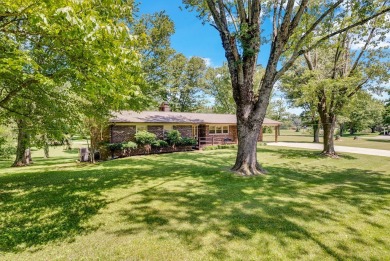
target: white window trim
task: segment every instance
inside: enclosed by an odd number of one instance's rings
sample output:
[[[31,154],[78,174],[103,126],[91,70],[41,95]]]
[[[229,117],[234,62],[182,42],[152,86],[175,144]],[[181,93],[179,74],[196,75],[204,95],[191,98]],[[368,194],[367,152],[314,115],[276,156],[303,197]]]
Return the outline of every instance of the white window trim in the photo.
[[[208,135],[226,135],[230,134],[230,127],[229,125],[213,124],[211,125],[209,125],[208,131]],[[222,132],[220,133],[210,133],[210,128],[211,126],[216,127],[222,127]],[[223,131],[225,127],[227,127],[227,131],[229,132],[225,133]]]

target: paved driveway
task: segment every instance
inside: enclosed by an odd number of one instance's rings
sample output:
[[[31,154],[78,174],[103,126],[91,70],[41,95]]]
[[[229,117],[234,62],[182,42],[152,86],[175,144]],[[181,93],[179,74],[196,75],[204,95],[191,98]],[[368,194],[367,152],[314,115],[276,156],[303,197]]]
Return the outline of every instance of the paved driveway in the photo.
[[[343,146],[335,146],[336,153],[337,152],[342,152],[353,153],[371,155],[387,157],[390,157],[390,150],[371,149],[367,148],[362,148]],[[320,150],[324,149],[322,144],[309,143],[305,143],[283,142],[277,142],[279,143],[272,142],[268,142],[270,143],[266,143],[270,146],[290,147],[299,148],[303,148],[316,150]]]

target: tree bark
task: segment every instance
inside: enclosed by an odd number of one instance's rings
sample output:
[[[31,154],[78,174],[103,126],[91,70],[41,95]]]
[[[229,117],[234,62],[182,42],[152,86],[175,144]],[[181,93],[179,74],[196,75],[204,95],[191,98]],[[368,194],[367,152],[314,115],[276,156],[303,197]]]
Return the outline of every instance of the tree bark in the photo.
[[[322,153],[325,155],[333,157],[337,157],[337,154],[334,147],[334,133],[336,122],[336,115],[331,113],[327,113],[322,111],[320,112],[321,122],[322,123],[324,132],[323,141],[323,149]]]
[[[344,123],[341,123],[340,126],[339,133],[340,137],[342,137],[344,132]]]
[[[49,158],[49,144],[46,142],[45,141],[43,148],[44,152],[44,156],[45,158]]]
[[[235,165],[233,166],[232,170],[243,176],[249,176],[254,175],[265,174],[266,172],[261,166],[257,159],[257,142],[260,132],[261,125],[252,123],[237,116],[237,120],[238,122],[237,126],[238,136],[238,148]]]
[[[313,129],[313,142],[315,143],[319,143],[319,132],[320,130],[319,125],[319,121],[321,120],[316,120],[315,122],[314,120]]]
[[[17,142],[17,146],[16,157],[14,162],[11,167],[18,167],[28,165],[29,162],[26,157],[25,152],[29,145],[29,136],[25,129],[26,127],[26,122],[23,119],[17,120],[18,135]]]

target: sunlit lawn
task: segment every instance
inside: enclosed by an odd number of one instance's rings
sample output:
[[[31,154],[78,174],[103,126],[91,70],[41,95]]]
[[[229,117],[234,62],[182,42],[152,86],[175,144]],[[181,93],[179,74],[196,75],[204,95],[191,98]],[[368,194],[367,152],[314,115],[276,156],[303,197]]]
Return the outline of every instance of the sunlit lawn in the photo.
[[[46,159],[35,157],[34,166],[14,169],[4,167],[11,162],[0,162],[0,260],[78,260],[82,259],[99,260],[284,260],[288,259],[307,260],[390,260],[390,163],[389,158],[350,154],[340,159],[330,159],[319,156],[317,152],[261,146],[259,150],[259,158],[269,172],[268,176],[251,178],[237,177],[227,170],[234,162],[235,150],[219,150],[136,157],[106,162],[93,165],[75,163],[76,154],[63,152],[60,148],[52,153],[63,158]]]
[[[335,146],[345,146],[366,148],[379,149],[390,150],[390,140],[385,140],[375,139],[379,135],[377,134],[362,134],[350,135],[346,134],[339,140],[335,141]],[[299,132],[295,132],[294,130],[281,130],[281,134],[278,138],[278,141],[289,142],[309,142],[309,143],[313,142],[313,135],[308,132],[303,130]],[[263,137],[266,142],[274,141],[274,133],[266,133]],[[322,137],[320,137],[320,142],[323,142]],[[353,139],[356,135],[359,139]]]

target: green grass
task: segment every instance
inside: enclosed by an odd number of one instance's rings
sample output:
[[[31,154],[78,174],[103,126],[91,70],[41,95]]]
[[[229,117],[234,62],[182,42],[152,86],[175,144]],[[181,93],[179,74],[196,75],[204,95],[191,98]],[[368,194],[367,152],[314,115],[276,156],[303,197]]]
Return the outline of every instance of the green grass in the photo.
[[[270,173],[265,177],[245,178],[234,176],[228,169],[234,162],[235,151],[231,149],[134,157],[92,165],[75,163],[75,155],[56,151],[63,158],[46,160],[35,156],[34,166],[15,169],[5,168],[6,162],[1,162],[0,179],[0,260],[230,260],[284,260],[289,259],[314,260],[390,260],[390,163],[387,158],[362,155],[346,154],[339,160],[319,156],[317,152],[262,146],[259,150],[259,158]]]
[[[390,150],[390,140],[384,140],[374,139],[379,134],[373,134],[360,134],[352,135],[346,134],[339,140],[335,141],[335,146],[343,146],[356,147],[377,149]],[[295,132],[294,130],[281,130],[281,134],[278,138],[278,141],[289,142],[304,142],[313,143],[313,136],[308,131],[304,132],[303,131],[299,132]],[[274,133],[267,133],[263,135],[264,142],[270,142],[274,141]],[[356,135],[358,138],[357,140],[353,140]],[[322,137],[320,137],[320,142],[323,142]]]

